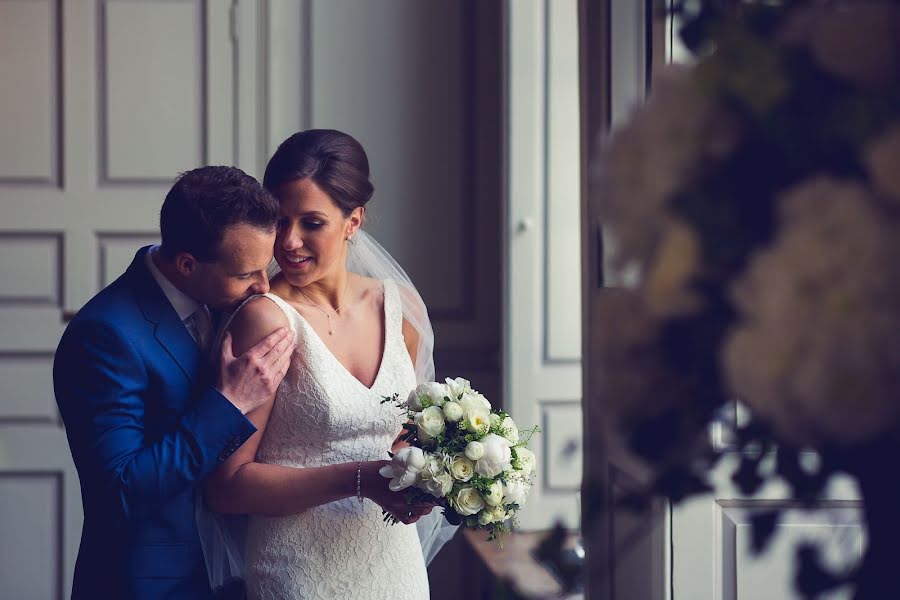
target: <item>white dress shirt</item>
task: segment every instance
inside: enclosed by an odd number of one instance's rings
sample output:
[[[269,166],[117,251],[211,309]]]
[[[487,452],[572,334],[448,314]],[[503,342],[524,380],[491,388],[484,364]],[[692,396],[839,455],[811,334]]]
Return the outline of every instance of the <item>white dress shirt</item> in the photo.
[[[208,346],[210,339],[212,327],[211,318],[207,307],[201,304],[177,288],[158,268],[153,259],[159,250],[159,245],[153,245],[145,255],[145,262],[151,274],[176,312],[188,331],[201,348],[205,350]]]

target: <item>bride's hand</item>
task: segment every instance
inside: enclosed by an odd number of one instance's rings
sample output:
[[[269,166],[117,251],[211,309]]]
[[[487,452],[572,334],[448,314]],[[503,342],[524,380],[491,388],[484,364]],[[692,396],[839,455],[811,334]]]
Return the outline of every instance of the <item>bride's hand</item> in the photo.
[[[414,523],[434,508],[434,504],[407,504],[405,491],[394,492],[389,489],[388,484],[390,480],[384,477],[378,472],[381,467],[389,465],[391,461],[371,461],[362,464],[361,475],[361,494],[375,502],[398,520],[406,524]]]

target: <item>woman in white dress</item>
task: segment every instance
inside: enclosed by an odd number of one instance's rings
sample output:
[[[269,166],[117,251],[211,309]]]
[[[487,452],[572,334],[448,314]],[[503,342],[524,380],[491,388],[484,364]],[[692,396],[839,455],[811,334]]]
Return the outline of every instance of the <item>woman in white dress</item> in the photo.
[[[391,492],[379,472],[403,427],[403,416],[382,398],[397,393],[404,397],[416,386],[416,366],[430,362],[430,346],[422,350],[422,328],[416,329],[415,306],[426,313],[414,288],[392,279],[378,280],[347,270],[348,251],[359,241],[367,203],[373,192],[366,153],[353,137],[333,130],[308,130],[288,138],[275,153],[266,170],[264,184],[280,202],[282,214],[274,254],[282,273],[271,279],[271,293],[251,299],[238,310],[227,327],[226,340],[238,355],[274,330],[287,326],[295,333],[297,346],[291,367],[273,400],[247,415],[259,430],[207,480],[206,501],[215,512],[250,514],[243,560],[248,597],[267,599],[425,599],[430,597],[426,569],[414,521],[431,510],[431,506],[407,506],[402,493]],[[403,522],[392,527],[383,522],[383,509]]]

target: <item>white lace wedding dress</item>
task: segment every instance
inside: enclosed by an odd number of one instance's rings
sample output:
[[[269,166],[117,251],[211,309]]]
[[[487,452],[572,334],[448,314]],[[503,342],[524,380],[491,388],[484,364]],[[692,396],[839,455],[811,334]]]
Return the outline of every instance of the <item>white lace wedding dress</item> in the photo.
[[[250,517],[245,557],[248,598],[271,600],[315,599],[426,600],[429,596],[428,577],[415,525],[385,525],[381,509],[375,502],[350,497],[286,517]],[[388,279],[384,284],[385,336],[383,358],[373,385],[369,389],[354,377],[335,357],[304,318],[285,301],[271,294],[266,295],[285,312],[299,343],[289,371],[281,386],[256,456],[258,462],[297,467],[314,467],[328,464],[387,459],[387,453],[405,418],[396,407],[381,403],[383,397],[399,392],[404,397],[416,384],[415,371],[402,337],[402,307],[396,283]]]

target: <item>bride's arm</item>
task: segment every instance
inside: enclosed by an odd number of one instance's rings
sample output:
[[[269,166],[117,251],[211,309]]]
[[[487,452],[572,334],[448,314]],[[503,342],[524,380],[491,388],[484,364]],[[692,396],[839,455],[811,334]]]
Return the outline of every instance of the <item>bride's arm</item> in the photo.
[[[298,513],[319,505],[356,495],[356,480],[358,463],[344,463],[312,468],[295,468],[255,462],[255,456],[274,404],[274,395],[266,403],[245,416],[257,427],[257,432],[208,477],[205,483],[206,498],[209,505],[215,512],[260,514],[279,516]],[[274,330],[289,325],[283,312],[269,300],[258,299],[248,303],[235,317],[230,326],[235,352],[241,353]],[[420,512],[413,508],[414,518],[407,517],[410,507],[405,506],[402,494],[396,494],[387,490],[387,480],[377,472],[387,461],[362,462],[361,485],[363,495],[373,500],[406,522],[413,522]]]

